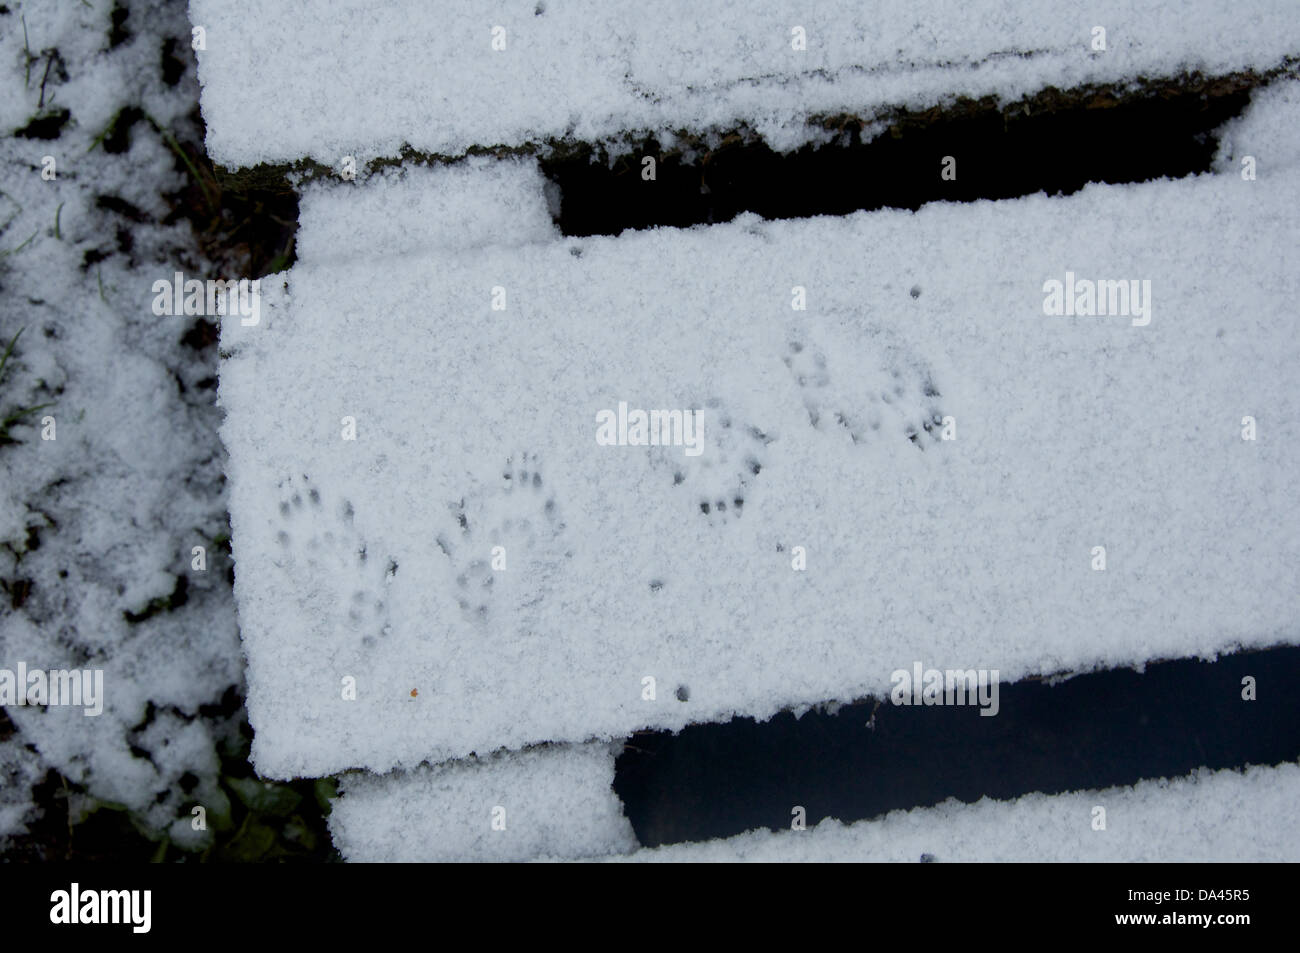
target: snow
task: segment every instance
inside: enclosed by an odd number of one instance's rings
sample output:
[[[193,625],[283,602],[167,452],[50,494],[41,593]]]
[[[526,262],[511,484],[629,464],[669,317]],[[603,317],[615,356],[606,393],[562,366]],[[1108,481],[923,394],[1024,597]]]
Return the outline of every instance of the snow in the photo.
[[[177,782],[187,772],[199,779],[195,797],[216,786],[218,719],[199,719],[199,709],[241,682],[242,661],[226,567],[210,541],[224,530],[223,459],[211,391],[200,384],[215,373],[215,353],[204,362],[180,342],[191,321],[151,315],[149,285],[182,261],[187,271],[210,266],[196,255],[188,223],[163,224],[172,207],[163,196],[186,184],[173,153],[145,120],[133,125],[127,151],[113,155],[94,143],[122,107],[138,106],[165,128],[181,132],[198,91],[192,70],[171,88],[161,80],[159,51],[165,36],[189,36],[183,9],[163,3],[132,3],[125,42],[109,50],[110,1],[91,3],[23,2],[0,15],[0,60],[6,62],[0,120],[7,133],[51,109],[68,108],[71,117],[56,140],[0,137],[0,351],[23,329],[0,384],[0,420],[19,408],[54,403],[10,428],[18,444],[0,445],[0,668],[103,668],[106,706],[102,716],[84,717],[79,709],[14,707],[5,710],[16,731],[0,742],[1,838],[20,833],[36,816],[29,789],[54,768],[96,798],[126,806],[143,828],[160,831],[187,813],[189,797]],[[181,576],[189,585],[185,605],[133,624],[124,617],[170,595]],[[146,221],[133,222],[100,206],[100,196],[123,200],[141,211]],[[209,544],[209,571],[189,571],[191,546]],[[55,440],[42,440],[41,417],[55,417]],[[57,179],[42,179],[45,155],[55,158]],[[13,598],[10,586],[24,579],[32,584],[24,598]],[[26,80],[23,24],[33,60]]]
[[[593,141],[635,130],[727,130],[743,122],[781,150],[811,137],[807,117],[852,112],[863,116],[894,105],[927,108],[946,97],[995,95],[1011,99],[1051,86],[1127,82],[1134,77],[1275,67],[1300,47],[1300,21],[1286,0],[1132,2],[1105,0],[1081,8],[1070,0],[900,0],[867,6],[836,4],[794,10],[779,0],[664,0],[650,7],[628,0],[505,0],[487,9],[471,3],[445,4],[431,17],[423,1],[305,0],[270,4],[252,0],[190,0],[191,20],[206,29],[206,48],[197,53],[210,156],[230,167],[310,158],[336,169],[346,154],[363,160],[398,155],[405,144],[427,154],[460,155],[472,147],[517,146],[555,138]],[[1094,26],[1105,28],[1105,51],[1094,49]],[[493,50],[493,28],[503,27],[505,49]],[[805,29],[806,50],[796,50],[795,26]]]
[[[12,739],[4,739],[0,744],[0,838],[7,839],[13,835],[26,833],[28,820],[33,819],[36,809],[31,796],[31,788],[40,781],[44,773],[39,754]]]
[[[1292,168],[1300,164],[1300,80],[1288,79],[1279,81],[1253,92],[1250,107],[1239,117],[1225,124],[1221,131],[1220,146],[1215,165],[1216,171],[1237,175],[1242,171],[1242,159],[1251,154],[1256,160],[1256,176],[1269,176],[1275,169]]]
[[[611,790],[615,754],[607,744],[556,746],[500,754],[480,761],[456,762],[383,776],[358,772],[345,775],[330,815],[331,836],[343,857],[351,862],[402,862],[521,861],[541,858],[574,859],[633,851],[637,845],[618,799]]]
[[[1296,284],[1282,208],[1295,200],[1295,126],[1272,117],[1295,106],[1293,84],[1257,94],[1257,109],[1229,130],[1216,169],[1233,176],[1246,149],[1262,152],[1267,188],[1230,179],[1089,191],[1073,200],[772,226],[746,220],[726,229],[562,243],[546,215],[555,198],[526,159],[383,171],[370,183],[308,186],[302,204],[298,268],[273,289],[263,326],[223,328],[240,587],[261,771],[271,774],[399,765],[546,740],[596,737],[872,692],[908,657],[1002,664],[1004,677],[1265,644],[1283,638],[1294,615],[1295,513],[1282,488],[1295,456],[1284,370],[1296,357],[1280,316]],[[620,4],[513,4],[492,16],[508,25],[510,54],[488,54],[482,14],[457,9],[428,26],[406,5],[344,10],[195,0],[193,14],[218,41],[200,54],[211,152],[227,164],[394,155],[406,144],[431,154],[565,138],[606,139],[630,129],[756,127],[778,149],[817,137],[803,117],[994,93],[1007,100],[1043,87],[1275,64],[1296,48],[1297,25],[1283,6],[1099,5],[1087,23],[1062,4],[909,4],[805,18],[811,49],[791,59],[785,13],[776,4],[657,10],[654,22]],[[1297,767],[1288,765],[1141,783],[1134,788],[915,810],[874,821],[635,853],[634,860],[942,859],[1285,859],[1295,839]],[[611,792],[612,748],[559,744],[380,775],[349,772],[330,822],[336,843],[349,861],[566,859],[630,852],[636,844]],[[576,426],[600,389],[672,399],[666,379],[693,398],[722,394],[699,465],[665,450],[591,453],[590,429]],[[1150,278],[1155,288],[1155,328],[1092,320],[1042,321],[1033,287],[1072,268],[1082,276]],[[918,458],[900,439],[939,403],[963,422],[960,442]],[[771,572],[758,553],[796,527],[824,562],[803,577]],[[803,325],[775,306],[798,271],[818,301]],[[1242,407],[1263,409],[1269,436],[1245,459],[1236,437]],[[706,522],[652,480],[671,471],[714,506]],[[1103,536],[1111,552],[1110,576],[1084,574],[1081,553]],[[971,287],[971,248],[1010,247]],[[637,671],[658,674],[663,704],[645,713]],[[305,633],[275,618],[284,595],[311,620]],[[334,442],[337,414],[362,422],[357,446]],[[739,482],[747,495],[743,521],[716,508]],[[507,544],[512,569],[489,576],[491,541]],[[485,309],[488,281],[508,289],[506,314]],[[334,698],[342,671],[357,674],[359,701]],[[1283,260],[1251,261],[1254,240],[1283,249]],[[1109,50],[1087,49],[1092,22],[1108,26]],[[495,805],[510,805],[506,832],[489,826]],[[1096,803],[1108,807],[1110,830],[1090,829]],[[848,613],[827,610],[840,590],[855,593]],[[287,37],[301,42],[293,57],[267,55]],[[867,542],[841,528],[870,526]]]
[[[1288,763],[1272,767],[1252,766],[1242,772],[1201,770],[1185,778],[1147,780],[1130,787],[1052,795],[1032,794],[1009,802],[984,798],[972,805],[950,800],[934,807],[892,812],[883,818],[846,825],[830,819],[804,831],[753,831],[733,838],[641,850],[624,859],[642,862],[917,862],[927,854],[934,862],[1079,862],[1158,863],[1201,862],[1294,862],[1300,829],[1300,765]],[[1096,807],[1105,808],[1105,830],[1093,829]]]
[[[772,223],[749,216],[727,225],[500,248],[299,265],[266,304],[258,327],[223,322],[221,387],[241,621],[248,659],[254,764],[269,777],[403,766],[550,741],[582,741],[889,692],[891,671],[913,665],[999,669],[1002,680],[1275,644],[1288,638],[1300,604],[1293,585],[1300,557],[1289,476],[1300,463],[1292,371],[1300,354],[1289,320],[1296,283],[1291,213],[1300,178],[1283,169],[1251,183],[1232,175],[1086,190],[1076,195]],[[706,448],[598,446],[596,414],[623,401],[640,408],[704,409]],[[1043,284],[1076,276],[1151,281],[1151,318],[1045,316]],[[923,425],[952,416],[957,440]],[[808,311],[791,310],[794,285],[807,287]],[[1258,419],[1258,441],[1241,439],[1244,416]],[[492,288],[506,288],[506,311],[491,311]],[[794,546],[806,547],[807,571],[793,571]],[[505,547],[507,569],[491,569],[494,546]],[[1093,570],[1094,546],[1106,547],[1107,569]],[[357,440],[343,440],[344,418],[355,418]]]
[[[393,256],[412,254],[434,247],[469,249],[491,244],[508,245],[547,241],[559,237],[544,196],[548,184],[533,161],[502,160],[474,157],[456,165],[428,167],[414,166],[389,169],[349,185],[313,182],[302,189],[297,248],[299,264],[313,264],[359,258],[381,262]]]
[[[131,2],[125,43],[109,48],[109,1],[21,2],[0,13],[0,46],[14,93],[0,98],[4,130],[64,106],[72,116],[57,140],[0,138],[0,348],[25,328],[0,384],[0,413],[53,400],[57,441],[26,419],[0,449],[0,665],[105,669],[106,712],[11,707],[0,720],[0,840],[22,832],[38,813],[29,792],[52,768],[185,848],[207,843],[189,827],[188,805],[220,800],[218,745],[229,725],[199,713],[243,677],[234,612],[215,538],[225,530],[226,460],[215,430],[223,410],[256,768],[269,777],[347,773],[330,827],[348,860],[577,859],[632,852],[637,845],[611,789],[614,737],[885,692],[896,667],[998,668],[1003,679],[1294,641],[1300,544],[1290,478],[1297,468],[1294,211],[1300,179],[1300,83],[1277,82],[1226,133],[1212,178],[902,212],[563,241],[549,217],[558,198],[527,154],[555,139],[598,141],[650,131],[756,129],[778,150],[818,139],[817,115],[929,107],[957,96],[1018,97],[1044,88],[1275,66],[1297,50],[1300,24],[1288,2],[1093,3],[930,0],[792,13],[774,0],[742,4],[519,2],[439,11],[416,2],[191,0],[191,19],[208,31],[198,75],[212,158],[228,165],[357,158],[358,181],[304,184],[296,268],[265,282],[260,324],[222,323],[221,410],[212,407],[211,367],[179,342],[191,322],[150,312],[155,279],[218,273],[163,195],[187,183],[153,122],[178,133],[190,125],[197,78],[159,82],[162,39],[187,44],[191,25],[173,4]],[[1097,792],[915,810],[874,821],[636,853],[634,859],[1295,859],[1297,766],[1281,765]],[[1151,280],[1152,322],[1043,315],[1043,281],[1078,277]],[[704,452],[596,444],[596,411],[631,406],[705,411]],[[493,153],[452,164],[363,170],[408,146],[427,154]],[[95,144],[125,105],[145,111],[122,155]],[[184,578],[187,602],[136,624],[126,618],[167,597]],[[99,205],[102,195],[129,201],[147,220],[130,223]],[[209,570],[189,570],[190,548],[208,545]],[[1109,831],[1090,829],[1093,804],[1108,806]],[[1259,440],[1239,439],[1244,415],[1258,418]],[[808,311],[790,310],[792,286],[808,289]],[[1106,545],[1108,569],[1089,569],[1092,546]],[[1258,158],[1258,181],[1239,178],[1244,155]],[[341,417],[356,418],[358,440],[340,440]],[[808,50],[790,49],[794,24],[807,29]],[[957,440],[937,439],[943,416],[954,417]],[[1107,50],[1090,49],[1094,25],[1107,27]],[[807,547],[807,571],[792,571],[793,546]],[[40,178],[45,155],[58,158],[58,180]],[[490,48],[495,24],[507,28],[505,51]],[[507,808],[506,830],[491,830],[494,806]]]

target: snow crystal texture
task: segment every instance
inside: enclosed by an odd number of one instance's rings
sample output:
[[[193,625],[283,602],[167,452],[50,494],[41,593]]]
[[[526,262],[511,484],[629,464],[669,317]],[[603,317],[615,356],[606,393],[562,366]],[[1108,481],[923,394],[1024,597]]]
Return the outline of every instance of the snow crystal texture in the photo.
[[[1289,476],[1300,463],[1291,304],[1297,293],[1293,215],[1298,175],[1282,170],[1252,183],[1227,175],[1126,187],[1091,187],[1078,195],[765,224],[749,216],[728,225],[500,248],[299,266],[265,303],[259,326],[224,321],[221,392],[230,462],[232,525],[258,771],[274,776],[388,768],[548,741],[579,741],[888,692],[891,671],[913,664],[999,670],[1003,679],[1274,644],[1293,632],[1300,540]],[[705,452],[690,457],[681,446],[598,446],[595,419],[623,400],[633,408],[702,409]],[[1078,276],[1151,281],[1151,319],[1044,315],[1043,285]],[[1242,440],[1244,417],[1257,418],[1259,439]],[[792,288],[806,288],[807,311],[793,310]]]
[[[354,862],[414,862],[519,861],[541,858],[571,859],[632,851],[638,845],[613,791],[614,753],[607,744],[556,746],[502,754],[480,761],[457,762],[384,776],[356,772],[343,778],[340,798],[333,802],[330,823],[333,840],[345,859]]]
[[[361,258],[379,263],[392,256],[418,253],[437,246],[465,250],[492,244],[507,245],[543,242],[559,237],[545,198],[547,183],[534,161],[492,160],[478,156],[452,166],[398,168],[356,180],[353,184],[318,182],[304,187],[300,201],[298,263],[312,264]]]
[[[867,5],[833,4],[798,10],[779,0],[664,0],[649,6],[630,0],[505,0],[487,9],[472,3],[445,4],[431,17],[423,0],[303,0],[271,4],[256,0],[190,0],[191,20],[206,30],[205,48],[198,53],[209,154],[227,166],[310,158],[334,168],[349,154],[358,159],[398,155],[404,145],[429,154],[460,155],[468,149],[564,138],[588,141],[636,130],[689,129],[730,129],[742,121],[782,149],[809,135],[802,118],[904,105],[927,108],[943,97],[1019,96],[1049,86],[1125,82],[1135,77],[1275,66],[1300,47],[1300,23],[1291,4],[1274,0],[1133,2],[1101,0],[1082,10],[1071,0],[895,0]],[[1093,47],[1096,26],[1106,29],[1104,51]]]
[[[173,221],[174,197],[191,182],[164,135],[187,141],[198,86],[192,68],[165,81],[160,52],[166,38],[189,37],[184,8],[168,2],[132,2],[125,36],[110,47],[113,2],[28,1],[0,5],[0,181],[0,353],[15,342],[0,381],[0,421],[11,420],[0,453],[0,669],[103,669],[106,710],[95,718],[69,707],[8,706],[0,721],[0,837],[18,833],[42,810],[30,801],[30,788],[54,769],[90,801],[124,806],[144,828],[188,837],[193,802],[218,797],[219,748],[230,722],[200,713],[240,687],[243,661],[220,536],[225,536],[224,453],[217,432],[215,346],[202,355],[183,341],[195,320],[152,314],[150,285],[180,267],[202,273],[222,267],[199,250],[188,221]],[[56,139],[7,134],[64,110],[68,115]],[[115,116],[130,107],[149,117],[118,126],[114,150],[107,137]],[[206,547],[207,569],[192,570],[193,547]],[[54,417],[53,439],[43,439],[46,416]],[[44,177],[49,157],[55,177]],[[179,784],[188,773],[198,785]]]

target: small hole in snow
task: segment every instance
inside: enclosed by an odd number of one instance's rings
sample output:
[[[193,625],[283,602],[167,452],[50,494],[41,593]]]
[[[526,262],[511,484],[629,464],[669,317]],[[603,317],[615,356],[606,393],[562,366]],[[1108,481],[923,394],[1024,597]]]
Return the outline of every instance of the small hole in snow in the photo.
[[[678,686],[675,693],[677,699],[681,702],[685,702],[689,700],[690,694],[688,686],[683,684]]]
[[[910,290],[910,294],[913,299],[918,299],[921,293],[921,288],[914,285]]]

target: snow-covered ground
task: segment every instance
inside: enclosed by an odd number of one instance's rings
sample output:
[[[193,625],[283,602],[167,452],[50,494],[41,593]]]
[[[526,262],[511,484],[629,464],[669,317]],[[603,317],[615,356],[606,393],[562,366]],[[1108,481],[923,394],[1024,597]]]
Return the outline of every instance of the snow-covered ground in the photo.
[[[70,113],[56,137],[45,139],[6,134],[0,140],[0,352],[18,336],[0,382],[0,419],[39,404],[47,407],[17,418],[0,444],[0,669],[103,669],[104,713],[86,718],[79,707],[5,707],[14,730],[0,744],[0,837],[19,833],[38,815],[29,790],[51,768],[85,788],[93,801],[125,805],[144,827],[192,842],[188,803],[217,799],[218,744],[232,727],[223,720],[196,716],[243,682],[238,630],[218,537],[226,534],[224,454],[216,429],[214,353],[202,359],[182,341],[194,319],[153,314],[151,284],[178,269],[199,273],[221,267],[198,252],[189,222],[167,220],[176,205],[166,197],[188,185],[174,150],[156,128],[193,141],[197,131],[190,116],[198,92],[193,68],[165,80],[164,38],[188,48],[189,27],[183,8],[171,3],[134,3],[122,29],[114,31],[110,2],[8,4],[0,15],[0,128],[9,133],[64,108]],[[128,106],[148,115],[113,135],[114,118]],[[194,546],[208,550],[207,570],[192,571]]]

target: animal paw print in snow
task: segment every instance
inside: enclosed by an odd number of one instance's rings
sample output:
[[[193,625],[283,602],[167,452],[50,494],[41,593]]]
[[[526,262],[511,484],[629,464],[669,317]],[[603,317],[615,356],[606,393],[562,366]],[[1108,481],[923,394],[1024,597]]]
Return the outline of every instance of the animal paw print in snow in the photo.
[[[498,572],[492,562],[504,560],[505,567],[552,547],[564,529],[557,504],[548,487],[537,455],[525,452],[510,456],[503,467],[499,484],[456,501],[448,507],[455,527],[439,536],[436,542],[451,564],[459,606],[466,619],[481,624],[490,620]]]
[[[745,512],[746,500],[752,485],[762,471],[766,448],[775,438],[758,427],[737,419],[720,398],[713,398],[705,402],[706,424],[710,432],[706,440],[707,452],[699,457],[685,457],[673,465],[673,484],[687,491],[696,511],[714,524],[722,524],[740,518]]]
[[[377,637],[388,635],[391,631],[386,602],[386,588],[397,575],[398,563],[390,557],[376,558],[355,528],[355,510],[349,501],[343,500],[333,507],[327,507],[320,491],[307,475],[281,480],[279,510],[281,525],[276,538],[288,558],[298,563],[311,580],[345,580],[348,588],[345,613],[346,625],[360,633],[365,644],[373,645]]]
[[[788,342],[782,359],[799,389],[811,426],[820,432],[845,436],[856,446],[901,434],[920,449],[939,439],[943,415],[937,401],[940,395],[929,369],[918,359],[896,346],[887,348],[884,360],[877,359],[855,369],[855,378],[849,382],[833,381],[826,354],[817,346],[795,339]]]
[[[449,540],[446,534],[439,536],[436,541],[440,549],[452,561],[457,589],[457,603],[465,617],[471,621],[482,622],[487,619],[492,588],[495,584],[495,574],[490,565],[490,550],[480,555],[475,555],[476,534],[471,530],[468,516],[465,511],[464,499],[449,507],[460,529],[459,537],[455,543]]]

